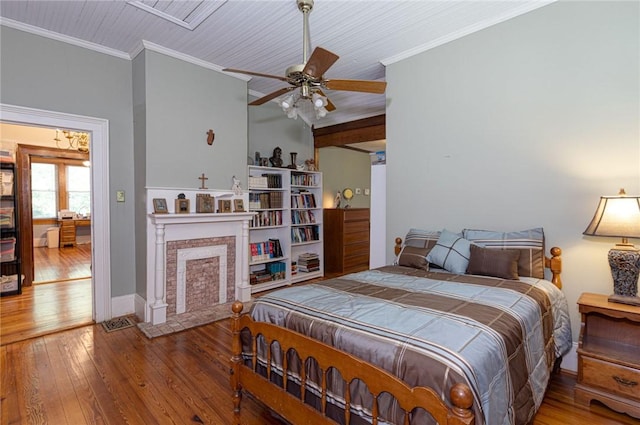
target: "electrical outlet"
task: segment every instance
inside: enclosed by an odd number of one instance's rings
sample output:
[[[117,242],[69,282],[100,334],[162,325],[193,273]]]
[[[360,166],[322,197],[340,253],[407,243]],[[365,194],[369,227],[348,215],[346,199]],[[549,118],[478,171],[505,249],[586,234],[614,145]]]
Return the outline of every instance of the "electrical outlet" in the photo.
[[[365,188],[364,190],[364,194],[365,196],[369,196],[370,194],[370,190],[369,188]]]
[[[119,202],[125,202],[125,191],[121,190],[117,190],[119,191],[116,191],[116,201]]]

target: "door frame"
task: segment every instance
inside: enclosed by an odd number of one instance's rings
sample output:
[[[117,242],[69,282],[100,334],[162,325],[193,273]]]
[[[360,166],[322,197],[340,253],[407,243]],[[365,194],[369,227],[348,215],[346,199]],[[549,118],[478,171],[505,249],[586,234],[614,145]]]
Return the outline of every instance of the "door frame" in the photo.
[[[91,233],[92,251],[92,319],[98,323],[111,318],[110,230],[109,197],[109,122],[105,119],[31,108],[0,103],[0,120],[7,123],[70,129],[76,131],[83,131],[91,133],[91,145],[90,154],[91,168],[92,210],[92,229]]]

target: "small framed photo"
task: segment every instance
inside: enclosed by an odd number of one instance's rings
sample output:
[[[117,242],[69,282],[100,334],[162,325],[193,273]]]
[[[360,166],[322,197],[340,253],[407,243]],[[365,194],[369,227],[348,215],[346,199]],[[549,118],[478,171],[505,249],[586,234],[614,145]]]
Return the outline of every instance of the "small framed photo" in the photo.
[[[196,213],[214,213],[214,197],[208,194],[196,194]]]
[[[235,199],[233,200],[234,208],[234,212],[245,212],[243,201],[243,199]]]
[[[231,200],[219,200],[218,203],[218,207],[219,213],[230,213],[232,212],[231,207]]]
[[[190,200],[188,199],[183,199],[179,198],[175,200],[175,213],[180,214],[188,214],[190,211]]]
[[[168,211],[166,199],[162,198],[154,198],[153,200],[154,212],[156,214],[164,214],[168,213]]]

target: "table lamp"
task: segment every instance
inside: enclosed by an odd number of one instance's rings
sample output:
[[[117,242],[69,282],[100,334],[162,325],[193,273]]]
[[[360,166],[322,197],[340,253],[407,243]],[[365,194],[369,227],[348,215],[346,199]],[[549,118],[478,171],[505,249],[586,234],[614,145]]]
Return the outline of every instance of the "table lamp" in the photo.
[[[638,277],[640,273],[640,252],[633,244],[628,242],[628,238],[640,238],[640,196],[627,196],[623,188],[617,196],[602,196],[592,220],[583,234],[590,236],[597,236],[618,237],[622,238],[622,242],[615,245],[608,253],[608,257],[614,284],[614,293],[609,297],[609,301],[640,306],[640,299],[637,295]]]

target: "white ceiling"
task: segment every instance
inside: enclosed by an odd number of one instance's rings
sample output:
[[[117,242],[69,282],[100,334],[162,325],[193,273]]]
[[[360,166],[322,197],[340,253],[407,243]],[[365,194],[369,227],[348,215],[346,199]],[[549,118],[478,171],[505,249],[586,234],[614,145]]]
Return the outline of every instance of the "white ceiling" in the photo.
[[[125,1],[69,0],[0,0],[0,22],[4,25],[26,30],[92,48],[121,57],[132,58],[145,47],[169,53],[217,70],[228,67],[284,76],[286,67],[302,62],[302,17],[295,0],[147,0]],[[386,65],[461,37],[548,4],[555,0],[498,0],[494,1],[426,0],[317,0],[309,17],[312,49],[318,45],[341,57],[325,74],[325,78],[348,79],[384,80]],[[385,113],[385,95],[332,91],[326,90],[327,95],[338,109],[318,121],[310,120],[317,128]],[[251,95],[263,96],[287,85],[283,81],[254,76],[248,83]]]

